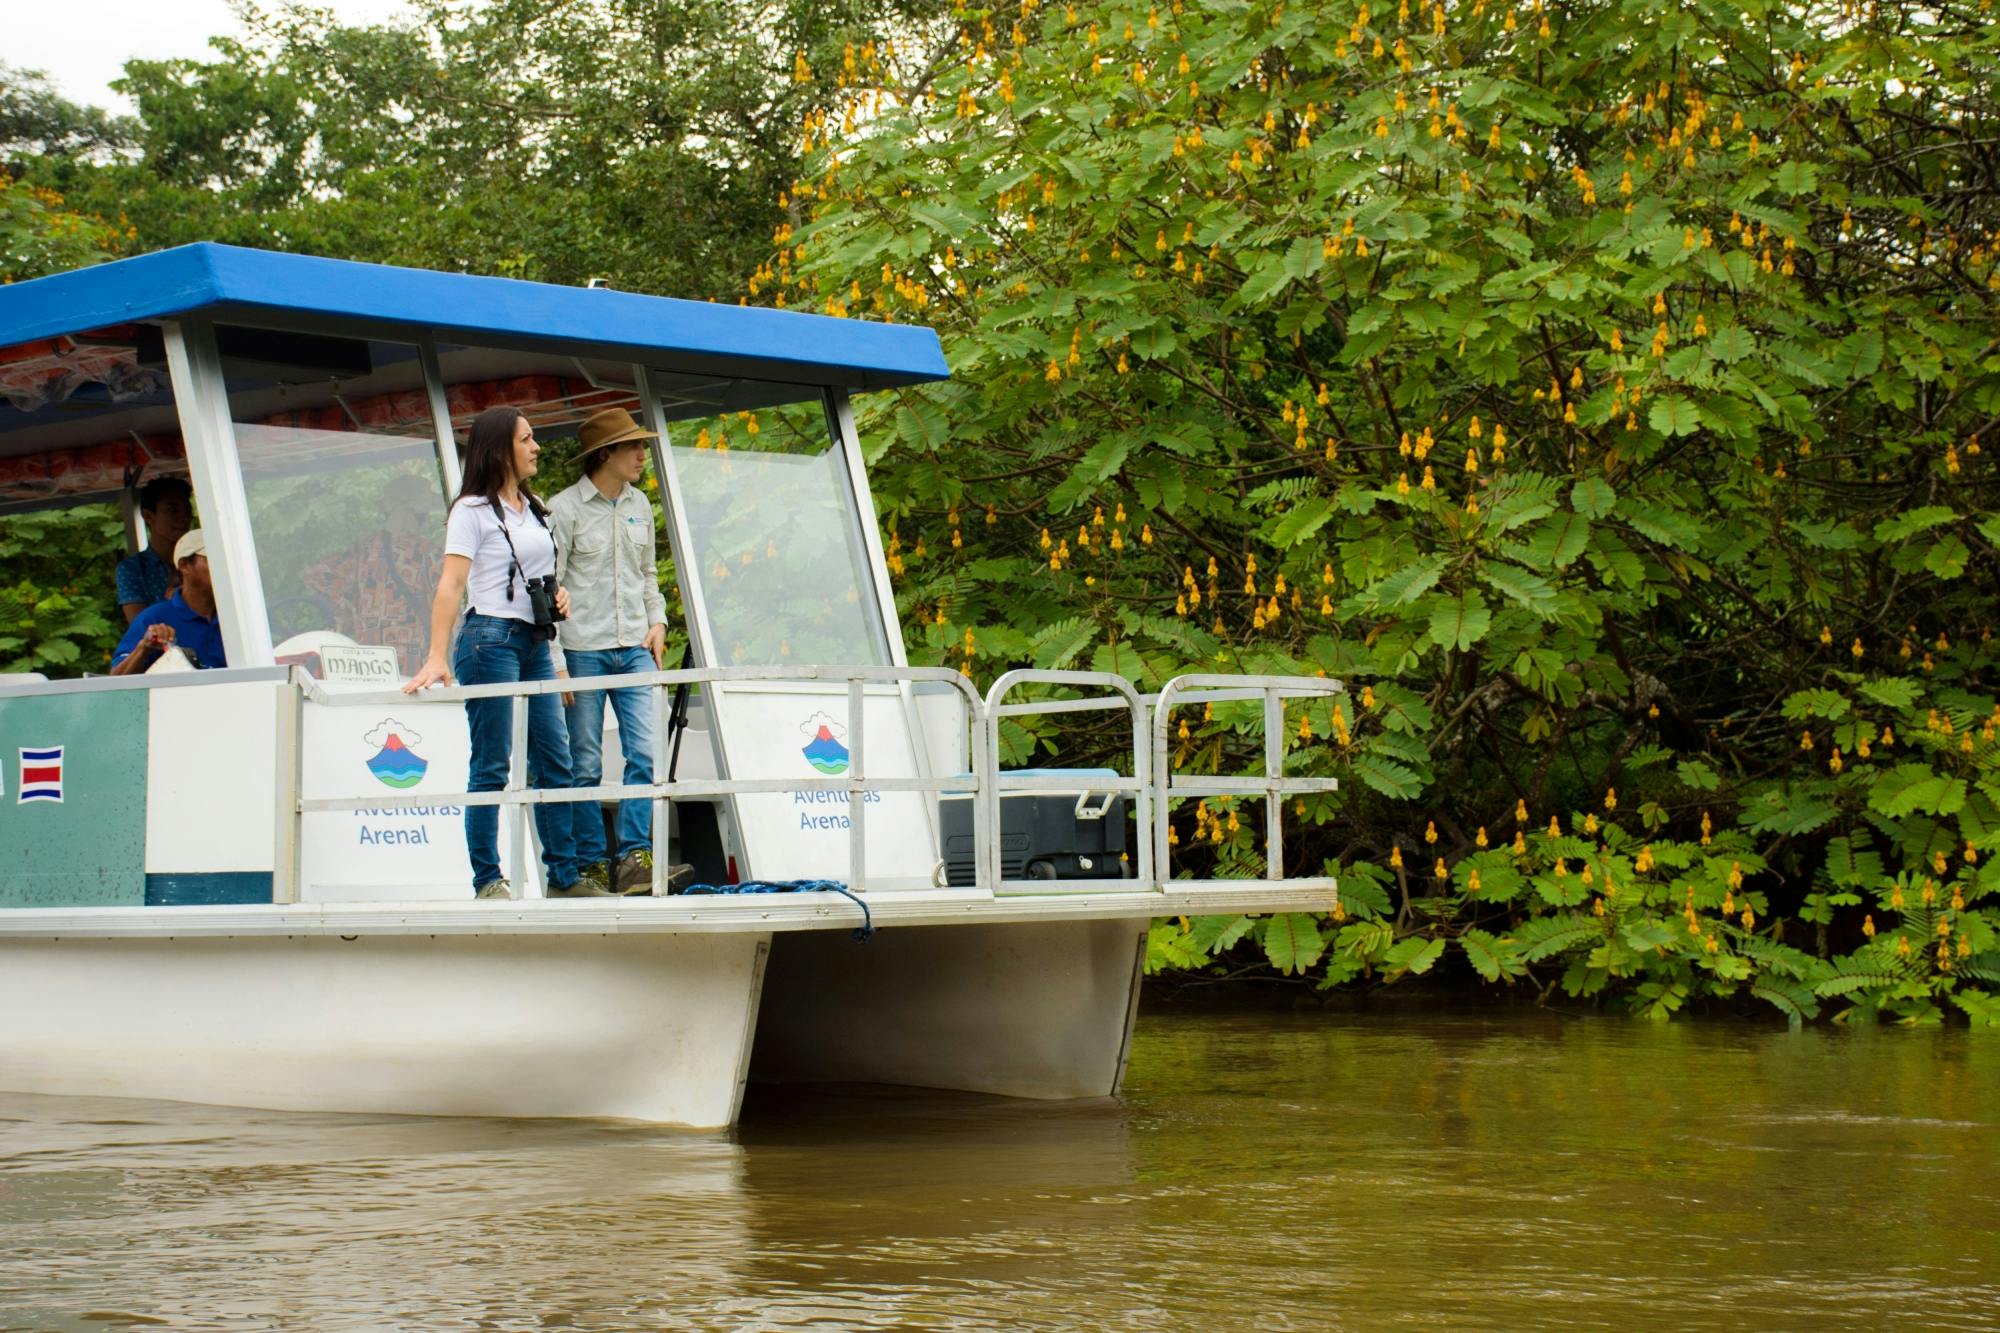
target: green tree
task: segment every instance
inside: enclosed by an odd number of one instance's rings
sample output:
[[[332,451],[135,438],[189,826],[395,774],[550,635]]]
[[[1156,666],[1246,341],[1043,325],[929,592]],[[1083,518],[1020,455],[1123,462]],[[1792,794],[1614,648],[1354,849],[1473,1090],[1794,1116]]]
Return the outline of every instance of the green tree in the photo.
[[[212,60],[131,61],[119,87],[138,104],[137,160],[83,173],[63,166],[58,184],[103,211],[127,211],[146,249],[200,239],[573,284],[598,276],[629,289],[696,297],[730,294],[768,246],[781,184],[796,174],[797,147],[786,127],[829,94],[790,77],[793,49],[837,49],[855,25],[876,20],[921,23],[935,0],[788,0],[751,10],[723,0],[578,0],[502,0],[474,7],[443,0],[414,0],[405,19],[375,26],[338,25],[329,12],[301,5],[250,13],[250,37],[212,40]]]
[[[0,161],[11,162],[34,157],[107,159],[130,146],[133,123],[127,118],[115,116],[101,108],[73,103],[59,94],[41,71],[21,70],[0,61]]]
[[[96,108],[81,107],[60,97],[39,72],[18,70],[0,61],[0,284],[96,262],[121,248],[128,241],[123,225],[110,223],[68,200],[55,181],[28,175],[37,166],[107,160],[125,141],[130,125]]]
[[[101,667],[100,654],[115,642],[113,560],[106,555],[121,547],[119,517],[109,506],[91,506],[75,511],[0,517],[0,670],[31,670],[60,675]],[[16,178],[24,154],[92,154],[115,147],[122,127],[99,111],[74,106],[53,94],[42,77],[0,65],[0,284],[97,262],[117,252],[129,239],[122,227],[71,207],[62,193]]]
[[[1996,291],[2000,291],[2000,32],[1986,6],[1736,3],[1104,4],[962,6],[945,44],[815,70],[829,102],[799,124],[808,165],[788,194],[797,222],[752,283],[827,312],[936,324],[957,377],[946,385],[863,401],[902,608],[932,662],[1088,665],[1158,680],[1190,668],[1326,672],[1348,682],[1349,699],[1290,713],[1292,764],[1344,778],[1343,794],[1288,810],[1292,868],[1336,867],[1344,890],[1333,916],[1162,923],[1153,961],[1179,967],[1243,949],[1329,984],[1463,966],[1488,981],[1606,997],[1658,1018],[1693,1003],[1755,995],[1796,1021],[1823,1013],[2000,1019],[1996,646]],[[1177,812],[1178,865],[1207,871],[1255,864],[1255,825],[1222,802]],[[1255,721],[1220,707],[1180,731],[1177,765],[1245,769],[1259,755]]]

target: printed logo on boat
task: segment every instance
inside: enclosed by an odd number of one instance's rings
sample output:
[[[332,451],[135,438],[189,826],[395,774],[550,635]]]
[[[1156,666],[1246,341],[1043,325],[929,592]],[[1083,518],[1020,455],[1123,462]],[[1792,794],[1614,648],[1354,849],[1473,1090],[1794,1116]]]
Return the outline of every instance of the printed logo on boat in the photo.
[[[42,802],[63,803],[63,788],[64,746],[20,748],[16,803],[23,805]]]
[[[412,747],[422,742],[422,737],[408,726],[393,718],[385,718],[364,736],[364,744],[375,749],[373,756],[366,761],[367,768],[376,779],[386,786],[405,791],[420,783],[428,767],[428,761],[419,756]]]
[[[846,728],[823,711],[812,715],[800,725],[800,733],[809,738],[802,750],[804,757],[815,770],[829,776],[847,772],[850,761],[849,751],[844,743]]]

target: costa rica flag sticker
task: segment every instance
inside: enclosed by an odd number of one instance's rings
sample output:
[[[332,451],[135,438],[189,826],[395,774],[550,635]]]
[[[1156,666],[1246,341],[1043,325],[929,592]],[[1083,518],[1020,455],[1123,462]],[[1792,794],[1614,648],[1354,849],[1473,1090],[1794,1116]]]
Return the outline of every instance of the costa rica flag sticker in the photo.
[[[20,748],[17,804],[46,801],[63,803],[63,770],[64,746],[38,748]]]

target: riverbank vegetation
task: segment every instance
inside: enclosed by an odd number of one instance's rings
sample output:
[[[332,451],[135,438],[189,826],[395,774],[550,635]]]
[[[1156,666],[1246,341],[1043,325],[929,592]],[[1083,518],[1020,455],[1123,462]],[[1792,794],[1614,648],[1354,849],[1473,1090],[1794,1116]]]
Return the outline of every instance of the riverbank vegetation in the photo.
[[[1340,876],[1329,913],[1159,922],[1148,959],[1154,969],[1269,968],[1335,988],[1424,976],[1588,998],[1652,1017],[1752,1005],[1786,1018],[2000,1022],[2000,644],[2000,480],[2000,30],[1988,4],[1731,3],[1019,4],[789,11],[729,43],[727,24],[669,36],[666,7],[569,5],[603,26],[534,25],[535,5],[492,5],[494,61],[452,45],[456,10],[432,4],[417,31],[332,30],[295,15],[211,65],[133,66],[141,120],[123,155],[39,153],[18,173],[107,217],[126,210],[144,247],[203,237],[728,298],[939,328],[954,381],[857,400],[910,654],[983,680],[1018,663],[1118,670],[1152,687],[1188,669],[1327,673],[1348,695],[1286,713],[1288,767],[1341,778],[1343,791],[1286,807],[1287,868]],[[1177,811],[1176,869],[1229,875],[1262,865],[1261,812],[1209,801]],[[1258,718],[1222,705],[1175,728],[1182,771],[1250,772],[1262,763]],[[1012,729],[1010,752],[1085,763],[1116,747],[1114,733]],[[714,41],[735,75],[686,77],[683,58]]]

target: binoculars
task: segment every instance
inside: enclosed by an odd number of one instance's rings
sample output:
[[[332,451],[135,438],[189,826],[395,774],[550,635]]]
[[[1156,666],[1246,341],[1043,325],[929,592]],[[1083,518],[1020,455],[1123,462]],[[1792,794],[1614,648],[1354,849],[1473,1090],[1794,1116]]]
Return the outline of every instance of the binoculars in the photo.
[[[567,618],[557,606],[556,594],[558,585],[555,575],[549,574],[544,576],[525,578],[524,583],[530,606],[534,626],[549,637],[553,637],[555,623]]]

